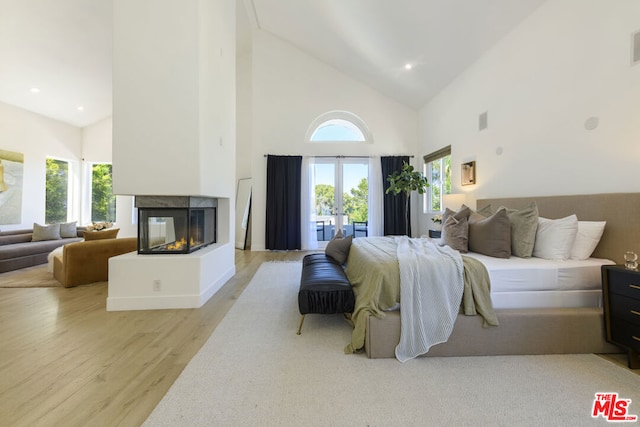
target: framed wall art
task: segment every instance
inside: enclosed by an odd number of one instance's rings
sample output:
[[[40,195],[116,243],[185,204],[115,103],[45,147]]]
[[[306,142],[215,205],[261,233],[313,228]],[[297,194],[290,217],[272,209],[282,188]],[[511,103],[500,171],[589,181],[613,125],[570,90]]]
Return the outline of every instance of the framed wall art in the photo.
[[[0,149],[0,225],[19,224],[22,222],[21,212],[22,204],[23,180],[23,174],[24,154]]]
[[[466,185],[472,185],[476,183],[476,161],[470,161],[472,162],[463,163],[461,169],[462,174],[461,185],[465,186]]]

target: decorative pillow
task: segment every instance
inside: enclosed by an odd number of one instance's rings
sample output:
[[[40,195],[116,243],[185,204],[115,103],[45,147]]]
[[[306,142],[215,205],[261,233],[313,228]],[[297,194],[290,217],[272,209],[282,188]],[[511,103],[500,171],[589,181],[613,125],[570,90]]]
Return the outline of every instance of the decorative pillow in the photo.
[[[509,218],[505,209],[501,209],[489,217],[485,218],[475,212],[469,217],[468,249],[473,252],[499,258],[509,258],[511,254],[511,244],[510,223]]]
[[[325,250],[325,254],[331,257],[337,261],[341,264],[344,264],[347,260],[351,244],[352,244],[353,237],[352,235],[345,237],[343,235],[342,230],[339,230],[331,241],[328,242]]]
[[[570,252],[570,259],[584,260],[589,258],[598,244],[603,234],[606,223],[606,221],[578,221],[578,229],[576,235],[575,240]]]
[[[491,204],[488,204],[476,210],[477,213],[485,217],[489,217],[489,216],[493,215],[492,207]]]
[[[120,228],[113,228],[102,231],[85,231],[83,234],[85,241],[93,240],[110,239],[116,238]]]
[[[453,216],[457,220],[464,218],[468,218],[471,213],[471,209],[464,205],[462,205],[460,209],[455,212],[446,207],[442,217],[442,221],[443,227],[441,233],[440,240],[440,246],[444,246],[447,238],[446,235],[446,231],[444,225],[447,222],[448,218]]]
[[[32,241],[57,240],[61,238],[60,233],[60,224],[40,225],[34,222],[33,227]]]
[[[532,256],[535,243],[539,215],[536,203],[532,202],[529,206],[520,210],[506,208],[511,225],[511,251],[514,256],[524,258],[528,258]]]
[[[460,209],[458,211],[454,211],[448,208],[445,208],[445,210],[442,216],[442,224],[445,224],[449,216],[455,216],[456,219],[467,218],[468,218],[471,212],[472,212],[470,208],[464,205],[462,205]]]
[[[73,222],[65,223],[61,223],[60,226],[60,237],[63,238],[71,238],[78,237],[77,234],[77,225],[76,227],[77,222]]]
[[[576,214],[564,218],[555,220],[539,217],[534,248],[532,255],[539,258],[554,260],[566,260],[569,258],[576,236],[578,228],[578,222]]]
[[[468,253],[468,222],[466,216],[458,220],[453,216],[449,216],[442,229],[444,238],[441,238],[441,246],[448,245],[453,249],[463,253]]]

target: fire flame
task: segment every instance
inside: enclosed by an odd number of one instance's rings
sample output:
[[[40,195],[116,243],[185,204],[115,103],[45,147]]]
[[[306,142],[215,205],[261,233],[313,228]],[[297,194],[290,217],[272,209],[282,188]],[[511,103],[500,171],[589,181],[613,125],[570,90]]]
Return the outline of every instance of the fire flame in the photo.
[[[173,251],[177,250],[181,250],[187,245],[187,241],[183,236],[181,239],[167,245],[165,249]],[[190,239],[190,245],[191,247],[195,246],[195,243],[192,236]]]

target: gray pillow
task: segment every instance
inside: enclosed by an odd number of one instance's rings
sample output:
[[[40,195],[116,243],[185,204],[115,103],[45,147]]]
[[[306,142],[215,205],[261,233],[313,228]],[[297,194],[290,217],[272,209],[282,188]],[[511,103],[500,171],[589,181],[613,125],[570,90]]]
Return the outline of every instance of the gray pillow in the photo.
[[[538,225],[538,219],[539,215],[536,203],[532,202],[529,206],[520,210],[505,208],[507,212],[511,225],[511,250],[513,255],[518,257],[527,258],[531,257],[533,252],[536,238],[536,233]]]
[[[32,241],[57,240],[61,238],[60,233],[60,224],[53,224],[44,226],[34,223],[33,228]]]
[[[446,235],[447,231],[444,227],[449,217],[453,217],[457,220],[464,218],[468,218],[472,211],[468,206],[462,205],[460,209],[455,212],[446,207],[442,217],[442,221],[443,227],[441,233],[441,239],[440,246],[444,246],[447,238]]]
[[[349,252],[353,237],[352,235],[345,237],[344,238],[341,230],[336,234],[332,240],[327,243],[325,250],[325,254],[331,257],[337,261],[341,264],[345,263],[348,257]]]
[[[78,223],[74,221],[74,222],[65,223],[61,223],[60,226],[60,237],[63,238],[71,238],[78,237],[77,232],[77,228],[76,223]]]
[[[463,253],[468,253],[468,222],[466,217],[457,220],[454,215],[449,217],[443,227],[443,234],[444,238],[441,238],[441,245],[448,245],[453,249]]]
[[[509,258],[511,254],[511,244],[510,223],[508,215],[505,209],[500,209],[494,214],[487,218],[483,218],[481,214],[473,213],[469,218],[468,247],[470,251],[498,258]]]
[[[493,213],[491,204],[488,204],[476,210],[477,213],[485,217],[488,217],[492,215]]]

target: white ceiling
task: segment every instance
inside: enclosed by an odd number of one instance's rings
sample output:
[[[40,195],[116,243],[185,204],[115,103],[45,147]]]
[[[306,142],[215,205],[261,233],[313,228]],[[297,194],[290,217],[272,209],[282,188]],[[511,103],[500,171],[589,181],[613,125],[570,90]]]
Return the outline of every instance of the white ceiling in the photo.
[[[0,0],[0,101],[26,109],[80,127],[88,125],[111,115],[112,107],[112,0]],[[34,94],[29,90],[33,87],[39,88],[41,92]],[[83,111],[77,110],[79,106],[85,107]]]
[[[240,13],[243,5],[248,13],[238,17],[239,52],[249,49],[251,25],[289,42],[319,59],[411,107],[419,108],[546,0],[304,0],[237,0]],[[112,103],[111,86],[112,38],[112,0],[0,0],[0,102],[11,104],[80,127],[86,126],[111,115]],[[405,62],[413,65],[413,70],[404,70]],[[41,91],[35,95],[29,90],[37,86]]]

